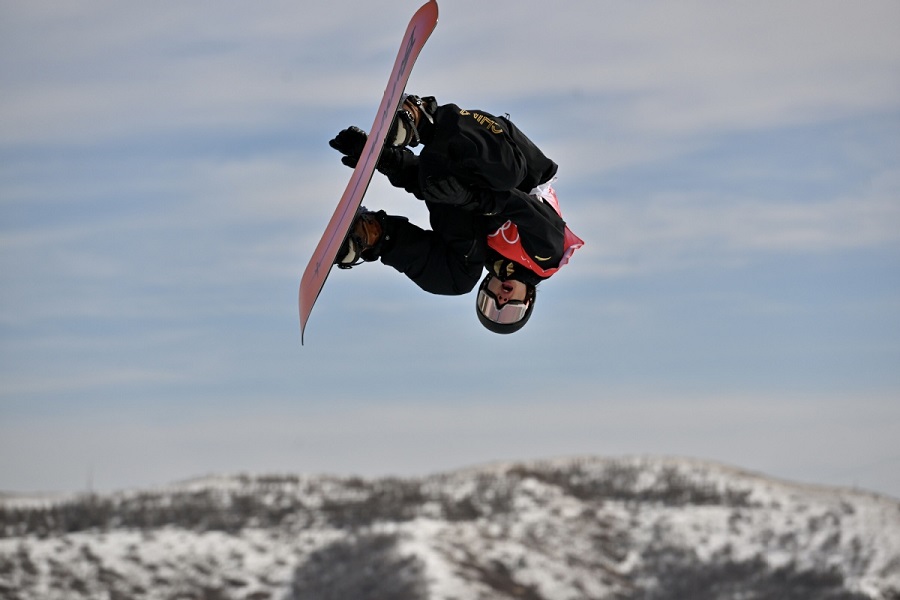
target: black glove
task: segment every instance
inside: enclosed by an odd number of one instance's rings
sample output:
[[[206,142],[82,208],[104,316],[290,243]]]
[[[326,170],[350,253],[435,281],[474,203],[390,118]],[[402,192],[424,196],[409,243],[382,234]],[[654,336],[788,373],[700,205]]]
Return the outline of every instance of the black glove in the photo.
[[[404,153],[413,154],[407,149],[397,148],[385,145],[381,153],[378,161],[376,165],[377,170],[386,176],[391,177],[401,170],[403,163],[403,159]]]
[[[354,125],[339,132],[334,139],[329,141],[329,145],[343,154],[341,162],[348,167],[355,168],[361,155],[367,141],[367,133]]]
[[[360,158],[368,137],[364,131],[357,127],[352,126],[339,132],[335,138],[329,141],[330,146],[345,155],[341,160],[344,165],[355,168]],[[396,148],[385,145],[375,167],[385,175],[390,176],[399,171],[403,164],[403,152],[410,153],[407,149]]]
[[[438,178],[430,177],[426,178],[422,191],[425,200],[434,203],[451,205],[456,206],[465,210],[475,210],[478,205],[473,193],[466,186],[462,184],[453,176],[449,176],[445,178]]]

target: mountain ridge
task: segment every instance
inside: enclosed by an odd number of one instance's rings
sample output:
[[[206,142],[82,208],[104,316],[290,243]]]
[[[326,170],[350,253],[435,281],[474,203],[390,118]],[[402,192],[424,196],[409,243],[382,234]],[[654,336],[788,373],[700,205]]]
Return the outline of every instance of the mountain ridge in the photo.
[[[350,598],[468,600],[486,598],[567,599],[757,599],[894,600],[900,598],[900,501],[871,492],[788,482],[727,465],[677,457],[572,457],[474,466],[428,476],[367,478],[293,474],[208,476],[150,489],[33,500],[0,497],[0,598],[177,598],[263,600]]]

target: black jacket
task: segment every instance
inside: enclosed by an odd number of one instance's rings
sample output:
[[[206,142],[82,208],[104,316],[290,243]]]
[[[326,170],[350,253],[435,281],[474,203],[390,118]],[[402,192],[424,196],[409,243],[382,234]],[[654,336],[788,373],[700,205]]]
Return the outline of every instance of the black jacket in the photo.
[[[391,249],[384,254],[382,260],[405,273],[423,289],[440,294],[464,294],[477,284],[483,266],[504,279],[518,279],[535,285],[542,278],[522,265],[510,264],[487,246],[487,236],[509,220],[516,224],[526,252],[533,257],[541,257],[541,265],[547,268],[558,266],[563,254],[565,222],[549,204],[527,195],[533,188],[550,180],[556,173],[558,166],[506,117],[497,117],[483,111],[464,110],[453,104],[437,106],[434,115],[434,124],[421,129],[423,147],[418,155],[406,150],[401,153],[399,164],[388,175],[392,184],[424,199],[422,191],[426,179],[452,176],[469,188],[477,205],[475,211],[428,203],[432,227],[440,239],[421,230],[425,237],[408,230],[416,226],[395,218],[396,231]]]

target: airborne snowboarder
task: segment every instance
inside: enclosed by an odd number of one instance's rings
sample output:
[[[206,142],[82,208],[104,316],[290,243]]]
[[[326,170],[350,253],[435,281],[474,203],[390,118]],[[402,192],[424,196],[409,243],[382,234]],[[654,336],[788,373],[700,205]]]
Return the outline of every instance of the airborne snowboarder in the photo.
[[[341,268],[350,268],[364,261],[380,261],[402,273],[427,292],[443,295],[462,295],[475,288],[484,268],[488,270],[478,287],[476,306],[478,319],[490,331],[505,334],[517,331],[529,320],[535,304],[537,286],[568,262],[570,255],[584,244],[563,221],[552,185],[559,167],[508,119],[479,110],[465,110],[454,104],[439,105],[434,97],[403,96],[376,167],[394,185],[425,201],[432,230],[421,229],[403,217],[360,209],[334,262]],[[355,126],[341,131],[328,143],[343,154],[342,163],[355,168],[366,142],[368,134]],[[418,155],[408,149],[422,144]]]

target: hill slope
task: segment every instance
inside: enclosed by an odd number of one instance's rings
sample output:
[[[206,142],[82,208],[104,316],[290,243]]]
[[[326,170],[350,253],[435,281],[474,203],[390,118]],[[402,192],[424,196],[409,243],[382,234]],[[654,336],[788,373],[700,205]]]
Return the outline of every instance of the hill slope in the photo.
[[[375,479],[287,476],[206,478],[161,489],[53,499],[0,498],[0,599],[147,598],[282,600],[377,598],[381,600],[522,598],[527,599],[815,599],[833,600],[900,599],[900,502],[861,491],[800,486],[699,461],[651,458],[616,459],[589,458],[491,466],[413,479]]]

